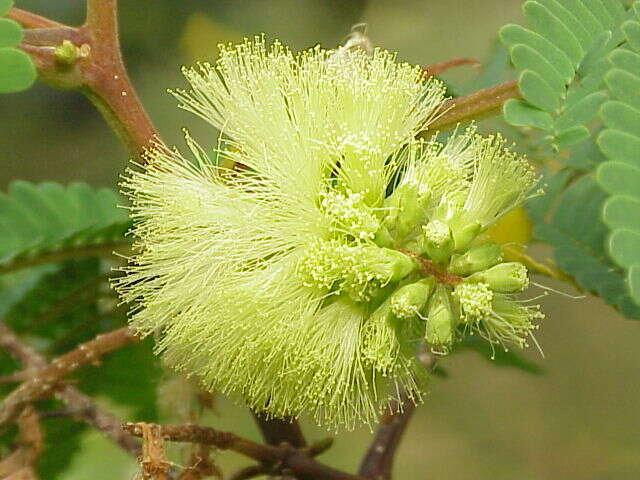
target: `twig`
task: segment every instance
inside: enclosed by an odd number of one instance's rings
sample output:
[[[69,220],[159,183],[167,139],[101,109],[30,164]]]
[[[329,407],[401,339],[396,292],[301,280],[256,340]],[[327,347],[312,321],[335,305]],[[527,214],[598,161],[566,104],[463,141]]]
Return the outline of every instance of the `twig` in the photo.
[[[118,35],[117,0],[87,0],[87,15],[85,24],[78,28],[70,27],[18,9],[11,9],[8,16],[33,29],[27,30],[21,48],[32,57],[42,80],[57,88],[78,90],[85,94],[105,118],[134,156],[140,155],[157,135],[157,131],[144,110],[130,81],[122,59]],[[64,41],[76,48],[62,60],[57,54]]]
[[[197,443],[205,445],[211,445],[223,450],[231,450],[253,459],[263,464],[275,467],[281,475],[291,474],[302,480],[364,480],[363,477],[342,472],[318,462],[306,454],[303,450],[297,449],[285,443],[279,446],[260,444],[238,436],[232,433],[195,425],[160,425],[160,433],[163,438],[172,441]],[[140,423],[125,423],[122,428],[129,434],[140,437],[144,433]]]
[[[12,8],[5,16],[21,24],[26,28],[30,29],[41,28],[54,28],[63,26],[62,24],[44,17],[35,14],[18,8]]]
[[[142,433],[143,443],[143,452],[140,461],[142,468],[142,476],[143,480],[168,480],[171,465],[167,460],[164,445],[164,440],[161,435],[160,430],[160,425],[141,423],[139,425]]]
[[[0,478],[10,480],[36,480],[35,464],[43,448],[43,435],[41,430],[37,413],[32,406],[27,406],[18,419],[18,426],[19,430],[16,448],[12,453],[0,461]]]
[[[100,357],[127,344],[134,342],[139,340],[126,326],[108,333],[98,335],[95,339],[81,344],[75,349],[55,359],[47,366],[38,371],[34,377],[21,385],[7,396],[0,406],[0,427],[16,419],[26,405],[45,398],[54,393],[60,382],[63,378],[80,367],[92,363],[96,363]]]
[[[263,413],[253,413],[254,417],[265,442],[271,445],[279,445],[284,442],[288,443],[291,447],[301,448],[306,447],[307,443],[304,437],[298,422],[295,420],[272,418],[267,418]]]
[[[56,394],[57,398],[67,405],[69,414],[75,419],[84,421],[95,428],[135,457],[139,456],[141,450],[138,442],[122,432],[120,426],[121,422],[110,414],[102,410],[88,397],[72,386],[66,386]],[[0,346],[30,371],[38,371],[43,369],[47,366],[47,362],[40,354],[20,340],[4,323],[0,322]]]
[[[374,438],[361,463],[359,474],[364,477],[371,480],[390,480],[394,459],[404,432],[415,410],[415,403],[409,398],[403,394],[399,400],[390,405],[388,412],[382,417]],[[421,354],[420,359],[426,368],[431,372],[435,367],[436,361],[433,355],[425,352]]]
[[[442,107],[443,114],[436,119],[429,126],[430,132],[435,129],[446,130],[454,127],[461,122],[477,119],[494,114],[499,113],[502,106],[507,100],[521,97],[516,81],[511,81],[502,84],[480,90],[464,96],[459,97],[446,101]]]
[[[468,58],[455,58],[453,59],[433,64],[427,66],[422,69],[426,77],[427,76],[436,76],[452,68],[465,65],[469,65],[474,67],[478,67],[482,64],[476,59]]]

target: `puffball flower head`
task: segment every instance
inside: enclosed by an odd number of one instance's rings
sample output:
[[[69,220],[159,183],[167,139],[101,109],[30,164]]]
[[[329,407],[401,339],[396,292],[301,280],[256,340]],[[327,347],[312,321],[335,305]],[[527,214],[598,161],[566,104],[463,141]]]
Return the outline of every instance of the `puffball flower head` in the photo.
[[[416,356],[422,345],[444,352],[465,334],[478,332],[492,343],[523,345],[534,327],[538,309],[518,303],[512,296],[526,287],[526,268],[502,263],[499,248],[485,240],[482,233],[495,220],[525,199],[537,178],[525,160],[505,150],[499,137],[481,138],[472,128],[451,137],[446,145],[415,138],[437,114],[445,93],[440,82],[425,78],[420,68],[401,63],[385,51],[311,49],[296,56],[277,42],[269,48],[258,38],[235,47],[223,47],[216,65],[203,64],[183,70],[192,90],[173,92],[182,105],[222,132],[215,162],[187,135],[193,159],[160,145],[147,152],[148,164],[128,170],[123,185],[131,200],[136,252],[116,287],[125,301],[135,302],[131,325],[142,334],[156,334],[157,348],[169,365],[199,379],[205,388],[239,396],[254,409],[275,417],[297,417],[305,412],[330,429],[372,422],[403,391],[414,401],[420,401],[425,374]]]

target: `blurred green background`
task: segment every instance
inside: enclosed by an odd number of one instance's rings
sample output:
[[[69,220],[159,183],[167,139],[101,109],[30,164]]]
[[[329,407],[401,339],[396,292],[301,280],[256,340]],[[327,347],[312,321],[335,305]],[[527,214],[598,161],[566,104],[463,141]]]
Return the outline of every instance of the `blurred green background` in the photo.
[[[449,377],[434,380],[425,404],[420,408],[405,437],[395,468],[397,479],[506,480],[621,480],[640,478],[640,325],[623,319],[597,299],[552,294],[541,300],[547,316],[537,337],[546,355],[544,359],[533,349],[525,354],[545,370],[540,376],[494,365],[472,353],[458,354],[444,362]],[[318,43],[331,48],[342,42],[354,23],[366,22],[373,44],[398,52],[400,59],[425,65],[455,57],[474,57],[484,61],[490,57],[500,25],[521,21],[520,0],[120,0],[121,34],[124,53],[134,84],[155,123],[167,142],[183,146],[179,127],[187,126],[201,143],[214,144],[217,133],[175,107],[175,102],[164,89],[183,86],[178,67],[199,60],[215,59],[218,42],[233,41],[262,32],[298,50]],[[26,92],[0,98],[0,187],[15,179],[66,182],[80,180],[96,185],[114,186],[128,159],[126,152],[87,101],[78,93],[55,91],[40,85]],[[85,436],[82,455],[77,455],[63,480],[132,478],[136,470],[129,458],[95,434]],[[341,435],[323,460],[337,467],[355,469],[371,435],[365,428]],[[84,12],[83,0],[16,0],[16,6],[71,24],[81,23]],[[260,438],[246,410],[219,398],[218,413],[207,418],[208,424]],[[444,77],[462,91],[482,72],[465,67]],[[222,467],[246,464],[242,458],[223,452],[219,456]],[[305,424],[310,438],[320,439],[326,432]],[[571,294],[567,286],[536,280]],[[532,252],[542,260],[548,254],[541,248]]]

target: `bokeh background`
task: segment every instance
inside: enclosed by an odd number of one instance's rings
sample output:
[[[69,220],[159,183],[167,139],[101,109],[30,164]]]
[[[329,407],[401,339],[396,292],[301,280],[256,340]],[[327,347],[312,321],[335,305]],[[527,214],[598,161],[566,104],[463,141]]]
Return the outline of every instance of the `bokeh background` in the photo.
[[[453,356],[445,361],[447,377],[433,380],[427,401],[419,410],[404,439],[395,468],[397,479],[500,480],[623,480],[640,478],[640,324],[624,319],[600,301],[589,297],[571,298],[557,292],[541,300],[547,315],[538,336],[545,358],[533,349],[524,355],[541,367],[544,373],[534,374],[496,365],[471,352]],[[135,86],[165,140],[183,147],[179,128],[187,126],[201,143],[214,144],[217,134],[179,109],[164,89],[183,86],[179,66],[216,57],[218,42],[236,41],[261,32],[298,50],[318,43],[331,48],[342,42],[353,24],[366,22],[373,44],[398,52],[400,59],[425,65],[455,57],[474,57],[499,69],[500,57],[494,54],[497,29],[505,23],[522,22],[520,0],[121,0],[121,38],[125,57]],[[125,151],[90,104],[79,93],[55,91],[39,85],[24,93],[0,97],[0,189],[15,179],[68,182],[79,180],[95,185],[114,186],[128,159]],[[129,479],[135,475],[135,466],[126,456],[94,433],[83,437],[83,455],[78,455],[61,479]],[[355,469],[372,433],[367,429],[338,434],[335,445],[323,458],[325,462],[351,470]],[[17,6],[72,24],[81,23],[85,9],[83,0],[16,0]],[[260,438],[247,411],[219,397],[216,412],[205,419],[212,426],[237,431],[256,439]],[[444,77],[460,93],[482,82],[483,71],[464,67]],[[219,456],[222,467],[243,465],[244,459],[223,451]],[[309,438],[321,439],[327,433],[304,422]],[[574,296],[568,287],[542,279],[535,280]],[[542,260],[548,255],[542,247],[532,250]]]

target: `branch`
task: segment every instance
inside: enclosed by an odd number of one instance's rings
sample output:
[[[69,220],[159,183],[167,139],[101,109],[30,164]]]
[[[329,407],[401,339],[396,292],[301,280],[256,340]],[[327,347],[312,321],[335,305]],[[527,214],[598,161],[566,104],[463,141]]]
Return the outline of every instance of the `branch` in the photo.
[[[427,66],[422,69],[425,76],[436,76],[452,68],[465,65],[469,65],[473,67],[478,67],[481,65],[479,61],[475,59],[469,58],[455,58],[453,59],[433,64]]]
[[[161,435],[159,425],[140,423],[143,441],[143,452],[140,461],[142,468],[142,480],[169,480],[170,464],[167,460],[164,445],[164,440]]]
[[[43,448],[43,435],[40,426],[38,415],[33,407],[29,406],[23,411],[18,420],[18,433],[17,446],[12,453],[0,461],[0,478],[10,480],[36,480],[35,465],[40,454]]]
[[[279,445],[284,442],[288,443],[291,447],[301,448],[306,447],[307,443],[304,437],[300,427],[296,420],[283,419],[273,418],[269,419],[263,414],[254,412],[253,415],[260,430],[263,438],[269,445]]]
[[[400,400],[389,406],[389,410],[382,418],[374,438],[361,463],[359,474],[364,477],[371,480],[390,480],[394,459],[404,432],[415,410],[415,402],[402,393]],[[420,360],[428,370],[433,372],[436,362],[435,357],[429,353],[421,353]]]
[[[60,381],[66,376],[84,365],[97,362],[101,356],[138,340],[126,326],[108,333],[98,335],[95,339],[81,344],[75,349],[55,359],[47,366],[39,370],[35,376],[22,384],[15,390],[8,395],[0,405],[0,426],[5,425],[15,420],[20,414],[26,405],[50,396],[59,386]]]
[[[214,446],[222,450],[230,450],[246,456],[266,465],[276,468],[281,475],[291,474],[302,480],[364,480],[362,477],[339,471],[316,461],[303,450],[294,448],[286,444],[276,446],[260,444],[238,436],[232,433],[195,425],[158,425],[161,437],[167,440],[181,442],[188,442]],[[144,424],[136,423],[127,423],[122,426],[123,430],[131,435],[142,437]]]
[[[101,113],[133,155],[141,155],[157,135],[157,131],[146,114],[129,78],[122,59],[118,35],[117,0],[87,0],[87,16],[85,24],[78,28],[70,27],[19,9],[12,9],[8,15],[33,30],[27,30],[20,48],[31,56],[42,80],[56,88],[77,90],[85,94]]]
[[[445,102],[441,110],[446,112],[429,125],[430,130],[436,129],[445,130],[453,128],[459,123],[485,117],[494,114],[499,113],[501,107],[509,99],[521,97],[516,81],[512,81],[480,90],[467,95],[452,99]]]
[[[21,24],[27,29],[48,28],[62,27],[63,24],[18,8],[12,8],[5,16]]]

